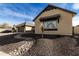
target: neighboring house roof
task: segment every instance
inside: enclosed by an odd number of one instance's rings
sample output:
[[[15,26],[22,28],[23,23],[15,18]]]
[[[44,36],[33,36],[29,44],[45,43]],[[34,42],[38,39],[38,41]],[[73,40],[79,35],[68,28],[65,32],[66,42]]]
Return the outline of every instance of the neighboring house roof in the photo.
[[[46,11],[49,10],[56,8],[60,9],[73,14],[78,14],[76,12],[65,9],[54,5],[48,4],[48,6],[47,6],[35,17],[33,21],[35,21],[38,16],[41,15],[46,9]]]
[[[34,27],[34,25],[32,24],[28,24],[26,22],[16,25],[16,27],[25,26]]]
[[[79,25],[78,25],[74,27],[79,27]]]

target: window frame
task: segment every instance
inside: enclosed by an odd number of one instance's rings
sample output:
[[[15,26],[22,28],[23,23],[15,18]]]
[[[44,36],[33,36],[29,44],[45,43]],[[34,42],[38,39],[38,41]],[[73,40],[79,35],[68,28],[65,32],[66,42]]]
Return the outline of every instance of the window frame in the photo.
[[[40,19],[40,23],[41,22],[43,28],[43,26],[43,23],[46,21],[56,21],[54,20],[58,21],[56,23],[58,24],[56,24],[58,28],[58,26],[60,15],[61,14],[56,14],[54,15],[49,16],[45,17],[41,17]],[[44,29],[44,27],[43,30],[46,31],[53,31],[51,30],[57,31],[59,29],[57,28],[53,29],[55,28],[51,29]]]
[[[44,28],[44,22],[48,22],[48,21],[44,21],[42,22],[43,23],[43,29],[44,29],[44,31],[52,31],[52,30],[55,30],[55,31],[59,29],[57,29],[57,24],[58,24],[58,21],[57,20],[51,20],[53,22],[53,21],[56,21],[56,28],[52,28],[51,30],[50,28]],[[50,21],[50,20],[49,20]]]

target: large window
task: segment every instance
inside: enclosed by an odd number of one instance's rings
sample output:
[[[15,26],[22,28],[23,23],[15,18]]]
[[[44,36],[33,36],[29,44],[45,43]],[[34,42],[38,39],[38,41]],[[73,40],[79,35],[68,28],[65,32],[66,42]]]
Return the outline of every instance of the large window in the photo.
[[[40,20],[42,23],[44,31],[45,30],[57,30],[57,25],[59,22],[60,14],[57,14],[53,15],[45,17],[41,17]]]
[[[44,21],[43,24],[43,28],[48,30],[48,29],[52,30],[53,29],[57,29],[57,20],[53,20],[49,21]]]

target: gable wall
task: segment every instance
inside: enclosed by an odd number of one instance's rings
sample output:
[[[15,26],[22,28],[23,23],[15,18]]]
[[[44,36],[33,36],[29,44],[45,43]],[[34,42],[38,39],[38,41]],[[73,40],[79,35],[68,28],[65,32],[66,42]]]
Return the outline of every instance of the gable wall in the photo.
[[[35,33],[37,34],[41,34],[42,33],[41,28],[40,24],[41,26],[41,22],[39,21],[40,17],[51,16],[49,15],[60,14],[61,15],[59,21],[58,26],[58,30],[56,31],[44,31],[44,34],[53,34],[66,35],[72,35],[72,14],[59,9],[51,9],[53,10],[46,11],[41,14],[35,21]]]

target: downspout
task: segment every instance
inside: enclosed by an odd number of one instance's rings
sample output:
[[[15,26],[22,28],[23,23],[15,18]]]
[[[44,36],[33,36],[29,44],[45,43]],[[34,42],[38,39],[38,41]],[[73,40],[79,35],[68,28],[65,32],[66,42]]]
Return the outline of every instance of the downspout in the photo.
[[[72,34],[74,37],[74,25],[72,28]],[[72,14],[72,18],[74,15],[75,14]]]
[[[72,27],[72,35],[74,35],[74,27]]]

